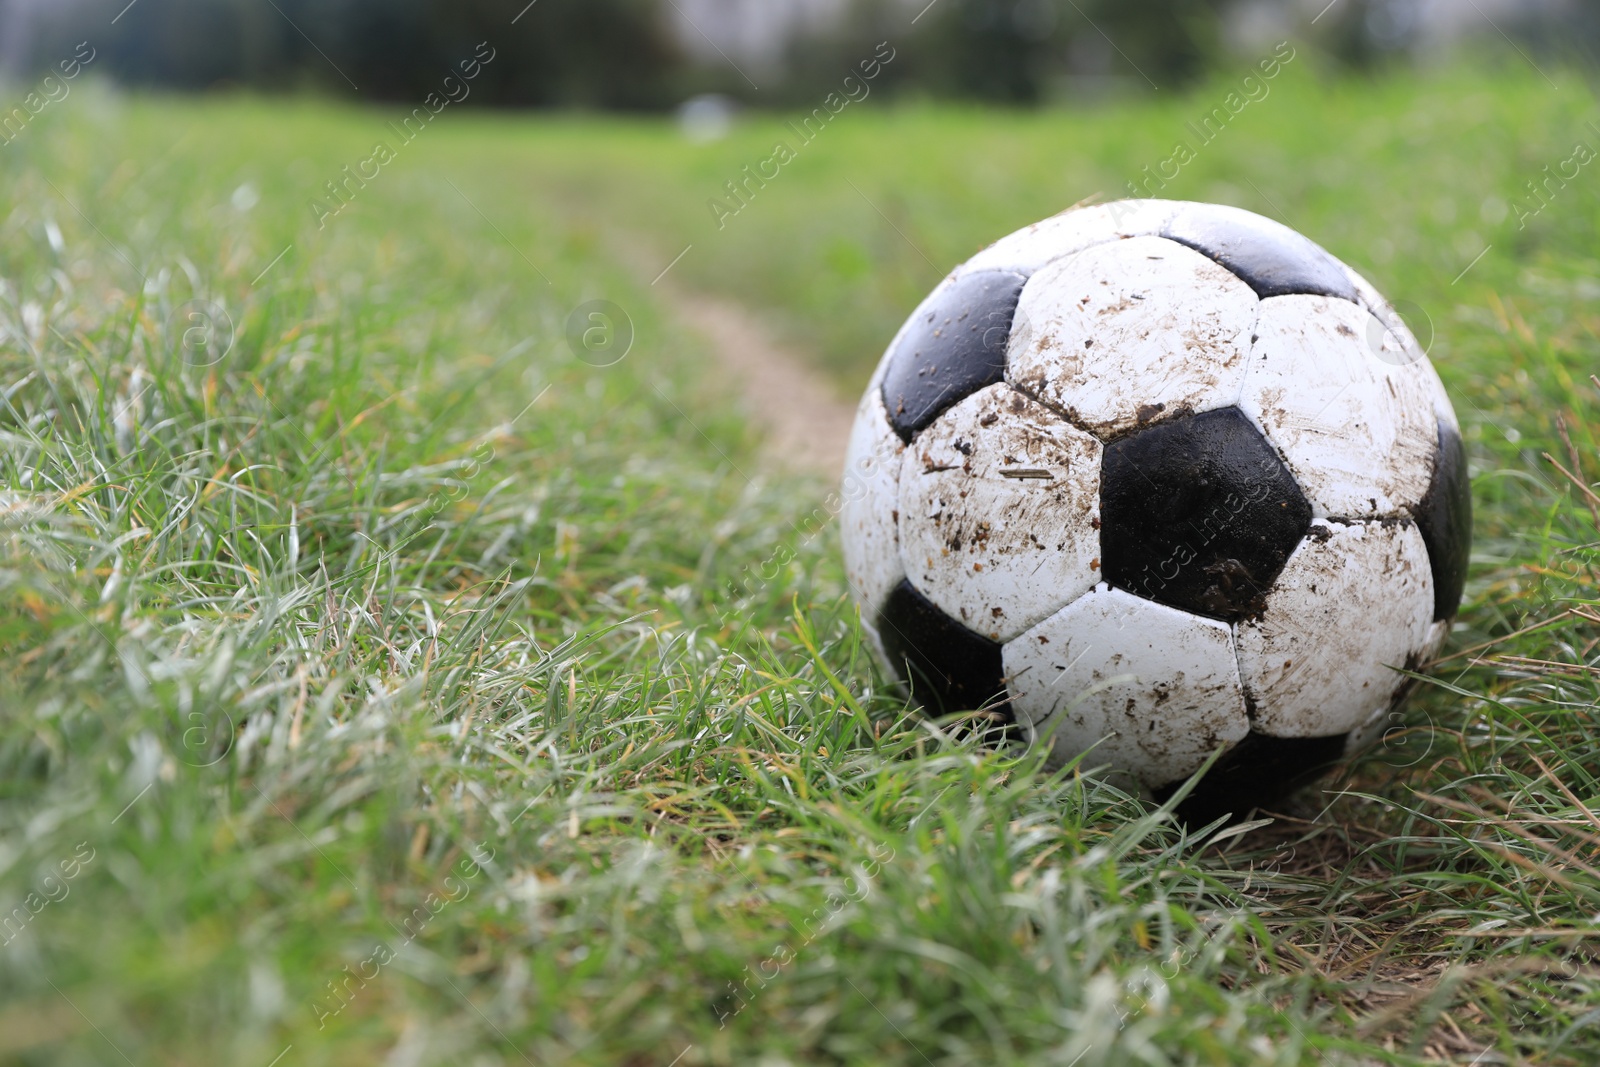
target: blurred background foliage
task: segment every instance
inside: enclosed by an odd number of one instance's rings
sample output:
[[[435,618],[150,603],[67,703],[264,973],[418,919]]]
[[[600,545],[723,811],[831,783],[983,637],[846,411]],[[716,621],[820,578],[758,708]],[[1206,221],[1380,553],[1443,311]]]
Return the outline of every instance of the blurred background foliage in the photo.
[[[1189,0],[689,0],[349,0],[138,0],[139,18],[113,18],[126,0],[0,0],[0,69],[17,81],[39,76],[86,37],[98,51],[99,71],[128,86],[178,90],[332,91],[373,99],[418,102],[483,40],[495,48],[497,60],[473,86],[469,104],[663,111],[696,94],[714,91],[756,106],[814,105],[883,40],[894,42],[898,57],[874,86],[891,94],[1024,105],[1179,89],[1317,24],[1316,38],[1330,63],[1358,70],[1399,63],[1424,63],[1479,40],[1540,55],[1563,54],[1591,70],[1600,47],[1600,6],[1586,0]]]

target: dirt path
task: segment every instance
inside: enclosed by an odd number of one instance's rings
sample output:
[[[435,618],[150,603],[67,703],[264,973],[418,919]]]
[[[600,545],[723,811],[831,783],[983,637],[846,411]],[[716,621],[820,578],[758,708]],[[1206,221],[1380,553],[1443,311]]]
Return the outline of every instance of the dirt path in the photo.
[[[763,457],[771,464],[790,471],[836,479],[840,474],[854,415],[854,405],[841,397],[836,387],[802,356],[781,344],[763,321],[745,307],[729,299],[670,288],[663,295],[668,306],[676,309],[683,324],[710,342],[710,354],[739,386],[746,417],[763,432]]]
[[[663,308],[674,313],[684,327],[707,341],[710,357],[738,389],[744,414],[763,436],[762,461],[769,467],[836,481],[840,476],[855,409],[854,399],[842,396],[836,386],[803,355],[784,345],[758,314],[729,298],[689,290],[664,273],[649,284]],[[610,243],[620,254],[617,262],[640,265],[663,261],[639,236],[611,232]]]

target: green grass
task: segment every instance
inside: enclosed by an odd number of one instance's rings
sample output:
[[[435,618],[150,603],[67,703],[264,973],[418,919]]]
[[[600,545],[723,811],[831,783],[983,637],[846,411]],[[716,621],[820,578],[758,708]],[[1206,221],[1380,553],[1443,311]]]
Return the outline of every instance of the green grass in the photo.
[[[80,89],[0,153],[0,904],[19,931],[0,947],[0,1058],[18,1063],[776,1064],[1590,1062],[1599,1054],[1600,740],[1596,733],[1599,521],[1543,453],[1596,474],[1596,183],[1587,169],[1523,231],[1502,206],[1590,134],[1576,77],[1459,70],[1368,85],[1318,82],[1308,64],[1292,65],[1166,192],[1278,213],[1426,312],[1437,334],[1433,352],[1467,425],[1479,519],[1470,596],[1450,652],[1385,744],[1267,828],[1198,838],[1103,783],[946,738],[882,685],[860,642],[832,539],[796,532],[827,486],[732,466],[756,441],[708,359],[647,282],[689,243],[674,282],[735,295],[765,310],[843,382],[858,386],[892,329],[946,268],[995,236],[1098,191],[1110,198],[1222,92],[1083,114],[852,109],[720,232],[703,202],[779,133],[766,119],[698,148],[658,123],[446,114],[319,231],[308,201],[387,133],[384,114],[314,105],[130,100]],[[604,370],[575,359],[563,336],[571,309],[599,297],[624,306],[638,334],[629,358]],[[227,309],[235,344],[214,366],[186,357],[176,311],[195,298]]]

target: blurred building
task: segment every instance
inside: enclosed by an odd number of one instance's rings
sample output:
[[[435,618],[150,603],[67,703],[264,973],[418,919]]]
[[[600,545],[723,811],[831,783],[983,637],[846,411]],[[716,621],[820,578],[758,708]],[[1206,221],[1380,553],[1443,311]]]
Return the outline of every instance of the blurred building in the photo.
[[[709,63],[727,57],[759,67],[770,68],[779,65],[791,43],[803,36],[818,34],[839,23],[847,15],[851,0],[669,0],[669,21],[684,51],[699,61]]]
[[[0,0],[0,73],[17,73],[30,64],[32,47],[53,7],[58,6],[54,0]]]

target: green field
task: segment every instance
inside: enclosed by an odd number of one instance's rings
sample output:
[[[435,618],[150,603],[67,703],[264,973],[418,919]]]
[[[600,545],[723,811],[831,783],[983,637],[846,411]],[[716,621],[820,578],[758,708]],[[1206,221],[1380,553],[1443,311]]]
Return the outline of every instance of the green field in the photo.
[[[1162,193],[1239,204],[1301,228],[1401,300],[1452,392],[1467,432],[1478,518],[1472,581],[1453,643],[1386,742],[1266,826],[1196,835],[1095,779],[952,739],[910,711],[868,662],[833,537],[798,532],[830,486],[755,466],[760,429],[652,279],[687,246],[670,284],[741,300],[853,392],[897,325],[948,268],[1001,234],[1088,197],[1114,198],[1232,87],[1070,111],[1000,113],[870,101],[846,110],[720,229],[706,202],[788,134],[781,118],[749,118],[725,141],[693,146],[665,121],[444,113],[411,144],[396,144],[389,113],[301,101],[139,99],[81,86],[0,151],[0,1063],[27,1064],[669,1064],[1590,1063],[1600,1056],[1599,500],[1576,485],[1600,477],[1600,182],[1591,166],[1535,201],[1527,187],[1600,140],[1578,75],[1490,63],[1367,82],[1325,80],[1306,55],[1291,63]],[[627,359],[603,369],[576,357],[565,336],[569,312],[594,298],[625,308],[637,337]],[[324,188],[381,141],[395,156],[334,215]],[[210,347],[195,347],[194,300],[218,309]]]

